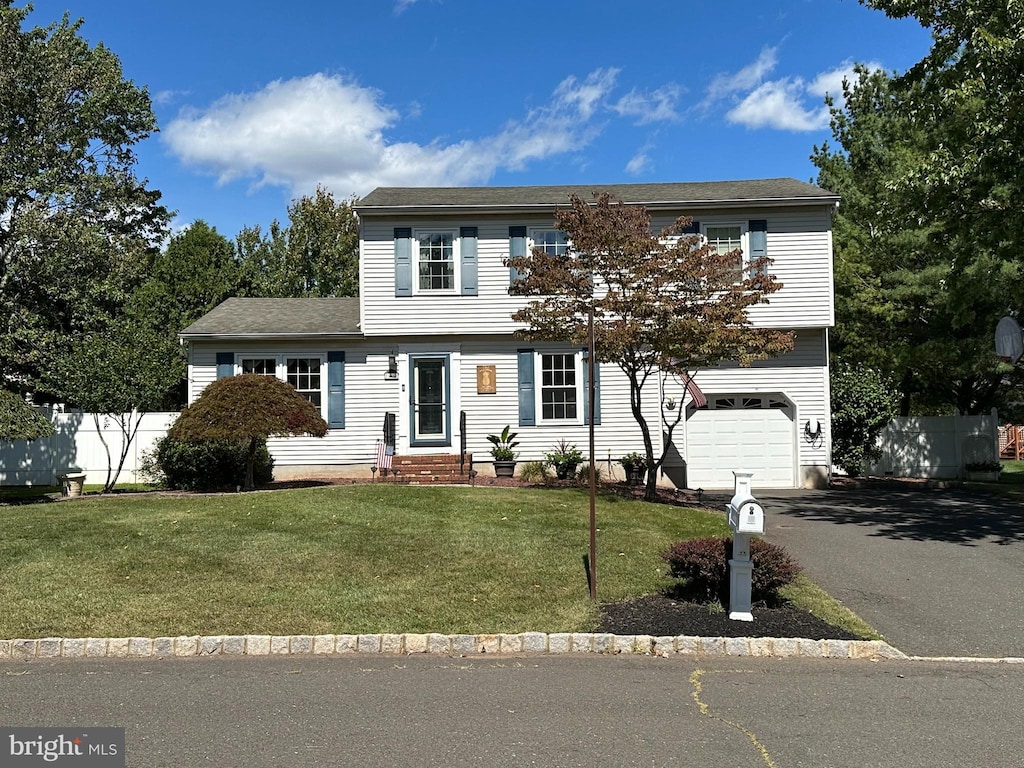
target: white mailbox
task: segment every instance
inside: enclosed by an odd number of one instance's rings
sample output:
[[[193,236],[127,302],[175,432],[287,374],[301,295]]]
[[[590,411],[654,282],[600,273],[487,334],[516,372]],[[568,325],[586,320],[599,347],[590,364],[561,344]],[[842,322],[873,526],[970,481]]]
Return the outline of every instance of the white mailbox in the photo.
[[[755,534],[763,534],[765,530],[764,525],[764,511],[762,505],[756,499],[748,498],[737,503],[731,502],[728,509],[728,522],[732,530],[740,533]]]

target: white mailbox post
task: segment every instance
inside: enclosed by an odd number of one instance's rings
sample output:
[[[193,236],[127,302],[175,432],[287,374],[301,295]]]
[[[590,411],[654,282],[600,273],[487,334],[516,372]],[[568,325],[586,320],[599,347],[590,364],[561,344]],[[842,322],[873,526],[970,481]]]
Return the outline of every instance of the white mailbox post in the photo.
[[[751,489],[752,473],[734,471],[734,495],[727,506],[728,523],[733,532],[733,557],[729,560],[730,572],[729,618],[733,620],[753,621],[751,610],[751,588],[752,566],[750,559],[750,535],[764,534],[764,511],[761,503],[754,498]]]

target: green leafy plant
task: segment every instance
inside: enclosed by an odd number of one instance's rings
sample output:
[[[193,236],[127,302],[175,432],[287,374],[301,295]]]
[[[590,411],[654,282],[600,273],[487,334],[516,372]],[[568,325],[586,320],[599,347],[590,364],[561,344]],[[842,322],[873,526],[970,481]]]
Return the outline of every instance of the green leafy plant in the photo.
[[[832,462],[852,477],[860,475],[868,463],[879,460],[881,454],[877,439],[882,430],[897,414],[897,396],[894,388],[882,375],[870,368],[862,366],[855,368],[839,362],[832,370],[830,379],[831,383],[832,429]]]
[[[687,587],[697,596],[707,602],[720,601],[724,604],[728,602],[729,582],[728,562],[732,555],[732,537],[700,537],[676,543],[661,556],[669,564],[670,576],[687,580]],[[776,600],[779,590],[792,582],[802,570],[783,547],[758,539],[751,539],[750,544],[750,557],[752,565],[752,601]]]
[[[644,454],[635,451],[626,454],[620,458],[618,463],[623,467],[627,483],[633,485],[637,485],[642,483],[645,475],[645,472],[649,465],[647,458]]]
[[[545,458],[555,471],[557,479],[563,480],[574,476],[578,464],[582,462],[583,456],[580,450],[574,445],[562,439],[555,446],[554,450],[546,453]]]
[[[520,444],[515,440],[517,433],[510,432],[510,425],[506,425],[499,436],[492,434],[487,436],[487,440],[493,444],[490,452],[495,461],[515,461],[518,455],[513,449]]]
[[[155,441],[152,451],[143,455],[141,470],[142,474],[162,487],[173,490],[208,491],[228,489],[232,490],[244,484],[247,464],[248,442],[228,439],[216,440],[180,441],[168,436]],[[270,483],[273,479],[273,461],[263,441],[257,448],[254,458],[254,482],[258,484]]]
[[[524,464],[519,473],[519,478],[525,482],[546,484],[552,480],[552,476],[545,462],[541,461],[532,461]]]

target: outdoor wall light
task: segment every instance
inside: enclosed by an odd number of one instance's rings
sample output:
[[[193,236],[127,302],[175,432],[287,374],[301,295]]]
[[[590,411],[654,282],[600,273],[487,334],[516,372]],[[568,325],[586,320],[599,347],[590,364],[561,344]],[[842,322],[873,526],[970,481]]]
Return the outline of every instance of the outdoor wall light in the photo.
[[[398,377],[397,357],[394,353],[388,356],[388,369],[386,375],[386,380],[396,380]]]

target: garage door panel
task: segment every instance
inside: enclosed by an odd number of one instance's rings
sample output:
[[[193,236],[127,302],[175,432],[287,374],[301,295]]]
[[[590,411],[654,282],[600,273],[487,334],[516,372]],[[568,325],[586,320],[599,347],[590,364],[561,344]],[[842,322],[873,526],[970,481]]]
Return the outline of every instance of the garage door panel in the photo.
[[[790,408],[763,408],[758,409],[714,409],[691,411],[688,415],[686,428],[687,474],[689,487],[716,488],[733,488],[733,471],[752,471],[754,488],[776,488],[795,487],[795,432]]]

